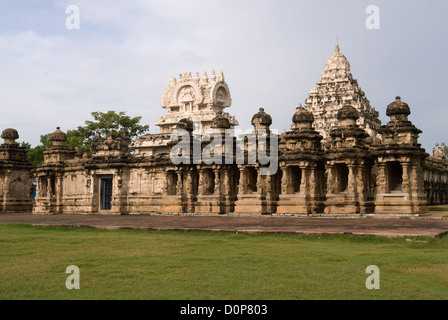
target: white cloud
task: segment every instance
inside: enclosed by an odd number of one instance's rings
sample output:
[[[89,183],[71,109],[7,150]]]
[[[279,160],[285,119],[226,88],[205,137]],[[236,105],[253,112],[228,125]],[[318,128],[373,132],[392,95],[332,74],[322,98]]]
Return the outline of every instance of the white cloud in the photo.
[[[170,78],[184,71],[201,72],[215,69],[224,71],[233,99],[233,106],[227,111],[237,116],[242,129],[250,127],[250,118],[262,106],[272,115],[275,127],[281,131],[289,128],[295,107],[303,101],[319,77],[326,60],[331,53],[338,33],[342,51],[352,64],[352,72],[373,105],[380,111],[383,122],[388,119],[384,114],[386,106],[399,93],[412,109],[411,120],[424,131],[422,138],[425,148],[431,148],[433,143],[443,141],[442,119],[448,115],[441,96],[433,93],[443,91],[447,83],[443,76],[448,70],[443,56],[448,44],[436,40],[443,38],[447,23],[445,19],[419,20],[418,17],[440,15],[444,12],[441,4],[423,9],[414,3],[407,5],[407,11],[403,13],[404,2],[377,2],[384,20],[378,32],[366,30],[364,23],[367,1],[353,1],[344,6],[332,1],[259,1],[161,0],[155,1],[68,0],[41,3],[47,7],[41,22],[35,11],[24,5],[16,4],[22,18],[7,28],[0,29],[0,103],[2,110],[0,128],[16,127],[24,140],[37,144],[40,134],[53,131],[57,125],[67,130],[83,124],[92,111],[113,109],[126,111],[133,116],[142,115],[144,122],[150,124],[152,133],[157,130],[152,124],[164,111],[160,106],[161,95]],[[65,7],[72,4],[79,5],[81,16],[81,29],[73,32],[65,29]],[[27,17],[32,17],[39,27],[28,29]],[[436,120],[427,110],[427,106],[438,115]],[[399,13],[399,22],[390,22]],[[406,36],[396,39],[407,30]]]

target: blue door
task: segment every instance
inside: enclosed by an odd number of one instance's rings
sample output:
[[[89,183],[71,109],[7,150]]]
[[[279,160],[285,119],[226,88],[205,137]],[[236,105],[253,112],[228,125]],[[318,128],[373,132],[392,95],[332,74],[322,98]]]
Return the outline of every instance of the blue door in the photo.
[[[101,179],[101,210],[111,210],[112,192],[112,178],[104,178],[106,179]]]

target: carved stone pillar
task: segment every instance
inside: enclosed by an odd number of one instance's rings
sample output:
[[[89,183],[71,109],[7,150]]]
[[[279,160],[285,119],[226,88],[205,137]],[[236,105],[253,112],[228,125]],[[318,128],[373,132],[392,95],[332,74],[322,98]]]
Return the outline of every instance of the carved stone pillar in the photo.
[[[55,191],[56,203],[58,210],[62,209],[60,207],[62,204],[62,189],[63,187],[62,182],[62,178],[61,176],[57,176],[56,178],[56,182],[55,186],[56,190]]]
[[[261,195],[262,193],[263,195],[263,181],[262,177],[263,178],[260,171],[260,168],[257,168],[257,193]]]
[[[240,174],[239,179],[238,193],[242,194],[246,194],[247,192],[246,172],[245,168],[243,166],[239,166],[239,170]]]
[[[410,191],[413,195],[414,196],[418,196],[419,192],[419,182],[418,169],[416,165],[414,163],[410,168],[411,172],[410,173]]]
[[[409,176],[410,170],[410,164],[408,163],[403,163],[402,166],[403,170],[402,183],[402,187],[403,193],[409,193],[411,192],[410,185]]]
[[[387,192],[386,179],[386,165],[383,163],[382,163],[378,165],[378,170],[376,182],[376,189],[378,194],[383,194]]]
[[[363,194],[365,190],[365,186],[369,185],[368,184],[368,181],[364,182],[364,181],[367,177],[365,173],[365,168],[364,170],[363,166],[358,166],[356,172],[356,189],[355,187],[356,193]]]
[[[205,173],[203,169],[200,169],[198,175],[199,173],[198,184],[198,195],[204,195],[205,193],[205,179],[204,175]]]
[[[272,194],[272,175],[267,175],[266,178],[266,192],[268,195]]]
[[[192,171],[188,171],[187,173],[186,190],[187,195],[192,195],[193,193],[193,175]]]
[[[223,186],[223,193],[224,195],[228,195],[230,192],[230,184],[229,171],[228,169],[224,169]]]
[[[182,188],[183,190],[182,176],[182,172],[180,171],[177,172],[178,180],[177,178],[176,194],[178,195],[182,195],[183,191]]]
[[[40,178],[38,175],[36,178],[36,198],[39,197],[41,197],[41,183]]]
[[[309,169],[309,176],[308,181],[309,185],[309,189],[308,191],[311,196],[315,196],[316,194],[317,187],[316,184],[316,170],[315,166],[311,166]]]
[[[334,166],[332,165],[327,165],[326,172],[327,170],[327,193],[330,194],[334,194],[334,179]]]
[[[301,182],[299,192],[299,194],[304,195],[306,195],[307,191],[307,183],[308,183],[307,179],[308,171],[307,167],[303,166],[300,167],[301,173]]]
[[[355,165],[351,164],[349,164],[348,167],[349,173],[348,178],[348,182],[347,191],[351,194],[357,193],[356,192],[356,181],[355,172],[356,168]]]
[[[220,173],[219,169],[214,169],[215,178],[214,189],[214,194],[216,195],[220,195],[221,193],[221,188]]]
[[[53,195],[52,185],[52,181],[50,180],[52,180],[49,176],[47,179],[47,197],[52,197]]]
[[[289,193],[288,182],[289,184],[289,171],[288,167],[281,167],[282,172],[281,183],[281,194],[283,194],[284,195]]]

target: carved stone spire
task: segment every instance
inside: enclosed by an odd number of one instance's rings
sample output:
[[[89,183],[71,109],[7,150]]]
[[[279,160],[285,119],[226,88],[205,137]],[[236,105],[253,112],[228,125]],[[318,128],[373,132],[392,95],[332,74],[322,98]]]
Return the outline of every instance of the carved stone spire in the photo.
[[[205,70],[201,79],[201,84],[207,84],[209,81],[207,74],[207,73]]]
[[[359,113],[359,118],[356,123],[371,136],[375,137],[379,136],[378,131],[381,126],[378,113],[370,104],[363,91],[359,86],[357,80],[352,77],[350,64],[347,59],[340,51],[340,46],[336,44],[334,52],[329,58],[326,63],[320,79],[311,91],[305,102],[305,108],[309,110],[313,113],[315,119],[314,126],[317,131],[325,138],[329,136],[331,129],[339,124],[337,116],[339,109],[348,104],[352,105]]]

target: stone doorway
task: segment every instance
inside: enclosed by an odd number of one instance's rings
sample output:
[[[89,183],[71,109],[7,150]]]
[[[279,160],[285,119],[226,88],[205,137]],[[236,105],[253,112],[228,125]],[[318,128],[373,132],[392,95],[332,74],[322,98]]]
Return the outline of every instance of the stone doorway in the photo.
[[[336,180],[337,178],[336,185],[336,193],[342,193],[347,191],[348,185],[348,180],[349,172],[348,168],[346,164],[337,164],[335,165],[336,173]]]
[[[107,211],[111,210],[112,204],[112,180],[111,176],[106,178],[102,178],[101,180],[100,191],[100,207],[102,211]]]
[[[389,193],[396,192],[401,192],[402,190],[402,182],[403,170],[401,164],[397,161],[391,161],[393,162],[388,162],[386,167],[388,179],[388,191]]]

